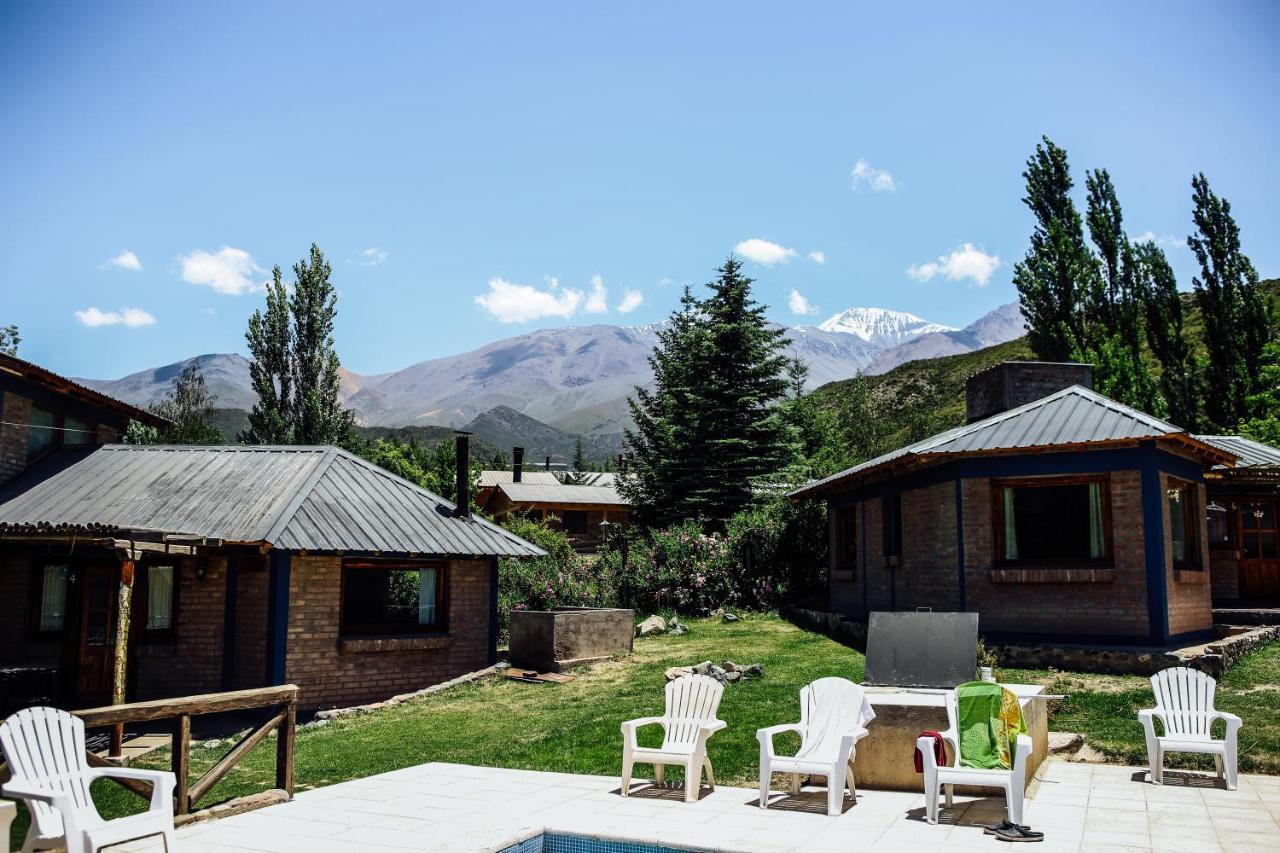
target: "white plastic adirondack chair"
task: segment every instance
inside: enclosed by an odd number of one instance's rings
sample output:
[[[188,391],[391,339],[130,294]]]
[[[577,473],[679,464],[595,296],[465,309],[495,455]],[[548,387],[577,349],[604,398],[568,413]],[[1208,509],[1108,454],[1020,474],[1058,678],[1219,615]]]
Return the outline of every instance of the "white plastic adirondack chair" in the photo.
[[[952,766],[938,766],[933,750],[933,738],[922,737],[917,740],[917,749],[923,754],[924,786],[927,822],[935,825],[938,820],[938,803],[940,791],[945,785],[945,806],[950,809],[953,804],[953,789],[956,784],[1000,788],[1005,791],[1008,819],[1015,824],[1023,824],[1023,802],[1026,783],[1026,764],[1032,748],[1031,738],[1026,735],[1018,735],[1013,746],[1012,770],[961,767],[959,763],[959,740],[957,698],[954,690],[948,690],[945,695],[949,729],[940,733],[950,747],[953,762]]]
[[[655,783],[662,784],[664,765],[674,765],[684,767],[686,802],[697,802],[702,772],[705,768],[709,785],[714,789],[715,783],[712,765],[706,754],[706,744],[709,737],[727,725],[716,717],[723,692],[723,684],[708,676],[693,673],[668,682],[665,689],[665,710],[663,716],[640,718],[622,723],[623,751],[621,795],[628,796],[634,763],[648,763],[654,766]],[[638,746],[636,730],[644,725],[660,725],[664,731],[663,744],[656,749]]]
[[[819,775],[827,778],[828,815],[840,815],[846,781],[851,796],[856,803],[856,788],[853,766],[857,742],[868,734],[866,724],[875,717],[861,687],[843,678],[827,677],[815,681],[800,690],[801,720],[799,724],[785,724],[759,729],[756,734],[760,745],[760,808],[767,808],[772,773],[790,773],[792,795],[799,793],[801,775]],[[798,732],[801,738],[800,748],[794,757],[775,755],[773,741],[775,735],[788,731]]]
[[[1167,668],[1150,678],[1157,707],[1139,711],[1139,718],[1145,730],[1152,784],[1162,784],[1164,754],[1171,752],[1197,753],[1214,755],[1218,776],[1224,777],[1227,788],[1235,791],[1237,787],[1237,741],[1242,722],[1241,717],[1214,709],[1215,679],[1205,673],[1185,667]],[[1219,719],[1225,721],[1225,737],[1222,741],[1211,736],[1212,724]],[[1162,723],[1164,735],[1157,736],[1154,722],[1157,718]]]
[[[11,779],[0,792],[25,802],[33,818],[22,853],[65,846],[67,853],[95,853],[102,847],[158,834],[163,835],[167,852],[174,850],[173,793],[176,778],[170,772],[111,767],[89,767],[85,758],[86,745],[83,721],[64,711],[45,707],[34,707],[17,712],[0,725],[0,744],[11,771]],[[148,812],[107,821],[100,816],[89,793],[92,781],[104,777],[137,780],[154,784]]]

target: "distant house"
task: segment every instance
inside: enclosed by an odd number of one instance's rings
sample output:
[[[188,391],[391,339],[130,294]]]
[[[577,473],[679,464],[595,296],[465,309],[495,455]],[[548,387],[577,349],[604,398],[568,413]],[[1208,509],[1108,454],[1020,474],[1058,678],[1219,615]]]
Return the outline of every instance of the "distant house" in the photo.
[[[0,489],[0,667],[9,672],[44,670],[53,673],[53,698],[66,706],[108,703],[120,689],[133,700],[293,682],[299,685],[304,707],[341,706],[377,700],[482,668],[495,660],[497,636],[497,559],[543,553],[518,537],[374,465],[335,447],[275,446],[208,447],[63,444],[39,453]],[[31,444],[48,416],[24,424],[6,388],[4,452],[11,455]],[[88,399],[99,405],[98,415],[147,416],[123,404]]]
[[[831,550],[828,609],[862,619],[872,610],[977,610],[984,635],[1009,638],[1166,644],[1210,637],[1213,626],[1206,480],[1236,464],[1238,452],[1093,392],[1089,365],[1010,362],[971,377],[967,391],[968,423],[853,467],[794,492],[794,498],[826,501]]]
[[[1206,473],[1208,503],[1208,536],[1214,600],[1222,603],[1243,606],[1263,604],[1273,606],[1280,601],[1280,529],[1280,449],[1240,436],[1220,435],[1201,435],[1200,439],[1238,457],[1234,466],[1217,466]]]

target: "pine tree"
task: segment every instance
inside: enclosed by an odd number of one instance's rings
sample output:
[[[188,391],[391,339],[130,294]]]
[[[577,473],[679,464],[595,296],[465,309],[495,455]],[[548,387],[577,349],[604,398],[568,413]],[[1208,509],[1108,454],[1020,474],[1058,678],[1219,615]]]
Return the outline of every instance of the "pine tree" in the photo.
[[[621,484],[641,524],[660,525],[691,518],[724,520],[751,500],[753,479],[776,473],[789,459],[788,433],[778,408],[788,389],[785,331],[769,327],[762,307],[751,298],[751,280],[741,274],[741,264],[732,257],[721,267],[706,299],[695,299],[688,289],[650,360],[655,376],[654,391],[638,388],[630,402],[635,428],[626,432],[626,443],[631,453],[629,474]]]
[[[245,444],[289,444],[293,442],[291,401],[292,397],[292,345],[288,299],[280,267],[273,268],[272,281],[267,285],[265,313],[258,309],[250,318],[246,337],[251,358],[250,369],[251,384],[257,398],[249,415],[249,428],[238,437]]]
[[[16,324],[11,324],[0,328],[0,353],[16,357],[18,352],[18,347],[21,341],[19,328]]]
[[[583,440],[580,435],[576,437],[575,448],[571,470],[563,476],[562,481],[567,485],[587,485],[594,478],[586,473],[587,469]]]
[[[1204,174],[1200,173],[1192,179],[1194,208],[1193,219],[1198,233],[1187,238],[1201,268],[1201,275],[1192,280],[1203,321],[1203,337],[1207,359],[1204,378],[1213,392],[1206,395],[1205,408],[1208,419],[1219,428],[1230,429],[1253,414],[1249,397],[1257,393],[1265,346],[1271,339],[1272,307],[1260,287],[1257,272],[1241,248],[1239,229],[1232,216],[1229,202],[1213,193]]]
[[[331,269],[318,246],[312,243],[309,256],[293,266],[295,278],[292,295],[288,295],[278,266],[268,287],[266,312],[256,311],[250,319],[246,336],[251,354],[251,380],[258,399],[250,415],[250,428],[240,436],[245,443],[353,444],[354,415],[340,406],[339,360],[334,347],[333,335],[337,296],[330,279]]]
[[[164,398],[150,407],[152,412],[168,420],[171,426],[159,429],[131,420],[124,438],[126,444],[220,445],[225,442],[222,433],[212,422],[212,414],[216,396],[209,392],[202,371],[197,363],[192,363],[183,369],[179,376],[175,377]]]
[[[1066,152],[1044,136],[1023,173],[1028,193],[1022,201],[1033,211],[1037,222],[1026,257],[1015,266],[1014,281],[1020,295],[1022,311],[1027,322],[1029,342],[1037,357],[1051,361],[1069,361],[1084,342],[1083,291],[1087,291],[1094,272],[1093,262],[1085,245],[1081,219],[1069,194],[1073,185]]]
[[[1171,422],[1190,431],[1197,429],[1198,396],[1194,358],[1184,331],[1184,310],[1175,275],[1162,249],[1149,241],[1135,247],[1137,292],[1146,312],[1146,337],[1152,353],[1162,367],[1158,383]]]

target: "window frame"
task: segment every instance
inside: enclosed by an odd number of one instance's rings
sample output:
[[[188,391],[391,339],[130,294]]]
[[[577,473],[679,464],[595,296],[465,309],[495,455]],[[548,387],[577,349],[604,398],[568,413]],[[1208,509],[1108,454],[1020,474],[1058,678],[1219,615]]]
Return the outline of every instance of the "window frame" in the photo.
[[[69,562],[61,562],[54,560],[33,560],[30,569],[27,634],[33,641],[52,641],[63,637],[72,618],[72,612],[75,601],[73,594],[77,592],[72,583],[73,565]],[[63,623],[60,629],[47,630],[40,627],[44,589],[44,570],[51,565],[65,567],[63,610]]]
[[[37,409],[52,415],[52,423],[48,427],[42,426],[37,428],[51,428],[53,441],[34,455],[29,455],[30,435],[33,426],[31,415],[29,413],[27,425],[28,434],[27,443],[24,449],[24,465],[29,466],[64,447],[78,448],[98,446],[98,433],[101,423],[90,418],[84,418],[32,401],[30,408],[32,415]],[[72,443],[66,442],[66,422],[68,417],[82,424],[84,428],[85,441]]]
[[[992,540],[993,545],[992,560],[993,568],[1114,568],[1113,514],[1110,474],[1092,475],[994,478],[990,480]],[[1010,560],[1005,558],[1004,513],[1003,493],[1005,488],[1037,488],[1095,484],[1099,484],[1100,508],[1102,517],[1103,557],[1021,558]]]
[[[1201,571],[1205,568],[1201,556],[1201,542],[1200,519],[1203,515],[1203,511],[1199,506],[1199,488],[1197,483],[1170,476],[1167,481],[1165,502],[1169,509],[1171,522],[1173,509],[1170,504],[1168,492],[1175,489],[1181,492],[1184,497],[1178,501],[1183,520],[1184,533],[1186,540],[1184,551],[1193,558],[1178,560],[1173,552],[1172,541],[1172,529],[1169,535],[1171,564],[1174,569],[1180,571]]]
[[[832,519],[833,556],[832,567],[835,572],[846,572],[855,575],[859,567],[858,552],[858,504],[850,504],[831,507]],[[847,526],[842,522],[847,517]]]
[[[886,565],[897,566],[901,560],[903,540],[902,535],[902,497],[901,493],[883,495],[881,504],[882,520],[882,552]]]
[[[449,632],[449,610],[451,575],[448,561],[432,560],[407,560],[364,558],[343,558],[340,565],[339,614],[338,634],[340,639],[432,636],[446,636]],[[437,571],[436,605],[437,621],[431,625],[398,625],[353,623],[349,619],[347,601],[348,573],[352,571],[420,571],[424,569],[433,569]]]
[[[565,509],[560,512],[560,519],[561,529],[566,535],[577,536],[585,536],[589,534],[590,530],[590,526],[589,511],[584,509]],[[575,519],[581,518],[581,530],[570,529],[569,518],[572,515]]]
[[[140,602],[140,606],[134,606],[133,624],[139,626],[138,636],[142,642],[152,644],[169,644],[176,643],[180,610],[182,563],[179,559],[174,561],[144,562],[139,564],[139,572],[141,583],[136,584],[134,599],[135,603]],[[147,627],[150,614],[150,592],[151,570],[157,567],[171,567],[173,571],[173,587],[170,605],[170,624],[168,628],[152,629]]]

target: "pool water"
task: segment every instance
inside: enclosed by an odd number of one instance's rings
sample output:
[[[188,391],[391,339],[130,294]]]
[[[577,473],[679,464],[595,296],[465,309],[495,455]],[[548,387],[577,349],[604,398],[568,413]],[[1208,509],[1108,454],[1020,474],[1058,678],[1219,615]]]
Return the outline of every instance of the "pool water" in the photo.
[[[679,848],[649,843],[611,840],[575,835],[547,833],[538,835],[503,849],[500,853],[690,853],[689,848]]]

